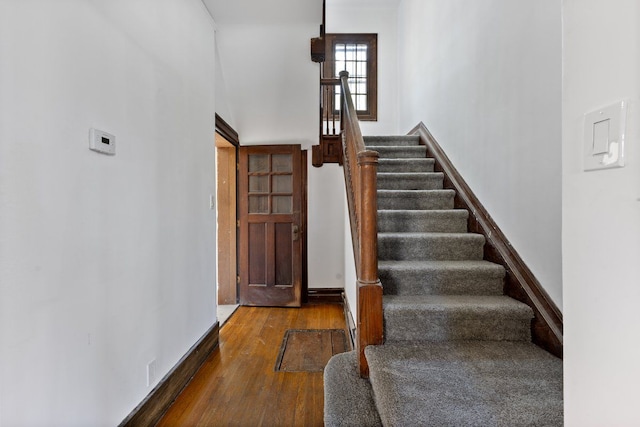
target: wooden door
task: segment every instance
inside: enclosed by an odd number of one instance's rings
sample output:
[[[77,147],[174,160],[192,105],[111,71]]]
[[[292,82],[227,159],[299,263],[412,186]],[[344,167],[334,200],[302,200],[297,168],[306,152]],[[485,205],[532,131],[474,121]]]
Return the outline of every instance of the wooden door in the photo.
[[[283,145],[279,146],[240,147],[239,177],[240,265],[240,301],[241,305],[299,307],[301,303],[302,285],[302,194],[301,151],[299,145]]]

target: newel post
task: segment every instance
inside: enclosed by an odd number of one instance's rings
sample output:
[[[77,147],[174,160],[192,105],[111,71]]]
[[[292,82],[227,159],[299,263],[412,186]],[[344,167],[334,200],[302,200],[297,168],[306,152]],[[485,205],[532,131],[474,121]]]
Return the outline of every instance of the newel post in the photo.
[[[366,150],[358,153],[357,163],[358,163],[361,194],[358,196],[360,217],[359,226],[359,251],[361,267],[358,283],[357,301],[358,313],[358,332],[357,347],[359,358],[360,377],[369,378],[369,368],[363,351],[367,345],[382,345],[383,338],[382,286],[378,278],[377,239],[377,178],[378,152]]]

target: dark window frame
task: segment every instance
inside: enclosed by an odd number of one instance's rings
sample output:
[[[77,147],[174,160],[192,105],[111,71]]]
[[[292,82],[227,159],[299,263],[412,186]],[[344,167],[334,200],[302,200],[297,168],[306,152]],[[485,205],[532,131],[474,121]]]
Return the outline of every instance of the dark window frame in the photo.
[[[367,51],[367,110],[357,110],[359,120],[366,121],[377,121],[377,34],[373,33],[326,33],[326,56],[324,64],[324,76],[331,78],[336,77],[341,70],[335,70],[335,58],[334,56],[336,44],[365,44],[368,46]]]

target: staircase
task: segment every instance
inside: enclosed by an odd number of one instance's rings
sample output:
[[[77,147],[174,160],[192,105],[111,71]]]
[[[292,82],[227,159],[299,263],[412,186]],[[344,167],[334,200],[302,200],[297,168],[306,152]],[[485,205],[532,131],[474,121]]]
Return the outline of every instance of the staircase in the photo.
[[[531,343],[530,327],[533,313],[530,307],[502,294],[505,272],[502,266],[483,260],[484,236],[467,232],[468,211],[454,208],[455,191],[443,189],[443,173],[434,172],[434,160],[426,157],[426,147],[419,144],[419,136],[365,137],[365,145],[380,154],[378,173],[378,243],[379,275],[384,291],[383,303],[385,346],[368,346],[365,351],[370,371],[370,380],[359,378],[356,371],[356,355],[352,352],[334,356],[325,369],[325,426],[362,426],[366,425],[413,426],[559,426],[563,425],[562,378],[562,361]]]

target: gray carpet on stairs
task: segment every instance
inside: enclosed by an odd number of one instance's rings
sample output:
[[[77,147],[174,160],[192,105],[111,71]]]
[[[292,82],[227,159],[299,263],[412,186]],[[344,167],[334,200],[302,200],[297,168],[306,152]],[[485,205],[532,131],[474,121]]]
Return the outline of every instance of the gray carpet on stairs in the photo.
[[[454,203],[455,191],[446,189],[441,190],[377,190],[378,202],[378,209],[392,209],[413,210],[436,209],[453,209]]]
[[[424,190],[441,189],[443,185],[443,174],[436,172],[412,172],[390,173],[377,173],[377,189],[398,190]]]
[[[385,342],[400,341],[432,341],[461,340],[530,341],[530,322],[533,317],[533,313],[530,307],[506,296],[435,295],[419,296],[405,296],[385,295],[383,299],[385,334]]]
[[[533,312],[530,307],[503,294],[505,270],[502,266],[483,260],[485,236],[467,232],[468,211],[454,208],[455,191],[443,188],[443,174],[434,172],[434,160],[426,158],[426,149],[415,136],[364,137],[367,148],[379,152],[378,189],[378,246],[379,274],[384,294],[383,300],[385,345],[367,347],[366,354],[370,369],[370,381],[358,378],[355,353],[347,353],[333,357],[325,369],[325,426],[380,425],[401,426],[561,426],[563,422],[562,361],[532,344],[530,328]]]
[[[562,374],[562,361],[530,343],[472,341],[432,343],[425,345],[406,344],[400,345],[369,346],[365,351],[371,372],[371,381],[377,406],[383,425],[392,426],[513,426],[563,426]]]
[[[393,158],[397,159],[404,158],[425,158],[426,152],[426,147],[422,146],[369,146],[368,148],[379,153],[380,157],[385,158]]]
[[[378,230],[381,232],[392,232],[396,231],[413,232],[437,232],[462,233],[466,232],[467,227],[468,211],[459,209],[441,210],[404,210],[396,209],[394,210],[378,210]]]
[[[376,408],[370,381],[359,377],[356,358],[358,354],[354,351],[334,355],[325,367],[324,376],[324,399],[325,403],[324,420],[325,426],[338,427],[373,427],[382,425]]]
[[[482,259],[485,240],[483,235],[468,233],[434,233],[398,232],[390,233],[378,233],[378,259],[383,260],[478,260]]]
[[[403,172],[433,172],[434,168],[435,160],[427,158],[403,159],[387,159],[383,158],[379,159],[378,172],[383,173],[390,172],[394,172],[398,173]]]
[[[506,272],[502,266],[482,260],[476,261],[431,261],[411,260],[409,261],[379,261],[379,276],[382,283],[384,283],[383,290],[386,295],[503,295],[503,280]]]

